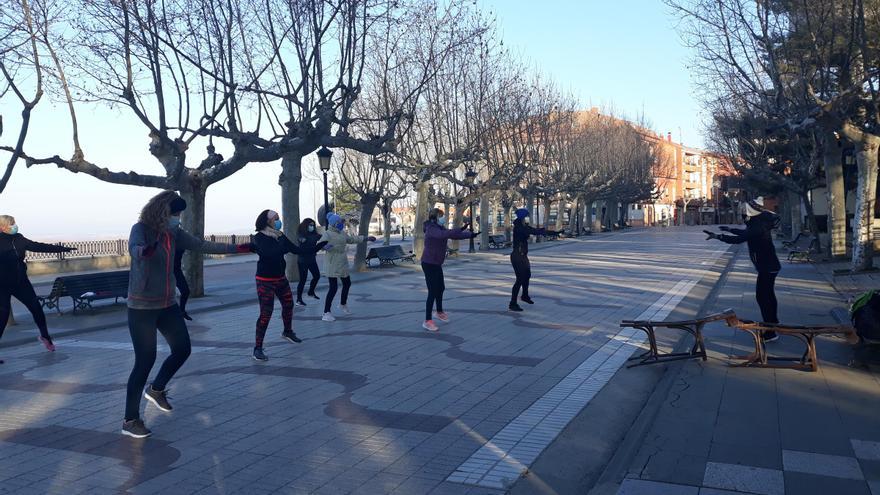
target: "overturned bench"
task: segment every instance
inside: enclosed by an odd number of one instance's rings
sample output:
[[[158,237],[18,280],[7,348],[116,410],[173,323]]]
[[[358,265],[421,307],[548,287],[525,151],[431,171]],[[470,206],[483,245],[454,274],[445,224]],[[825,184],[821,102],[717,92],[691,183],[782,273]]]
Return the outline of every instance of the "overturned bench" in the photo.
[[[649,343],[649,349],[643,353],[632,357],[628,360],[639,360],[639,362],[626,366],[629,368],[637,366],[687,359],[700,358],[706,362],[707,357],[702,330],[707,323],[725,320],[730,324],[738,319],[733,310],[728,309],[719,313],[711,314],[704,317],[692,320],[674,321],[628,320],[621,321],[620,326],[624,328],[632,328],[640,330],[646,333]],[[689,351],[685,352],[659,352],[655,333],[658,328],[669,328],[683,331],[693,336],[694,342]]]
[[[859,341],[854,328],[848,325],[792,325],[765,323],[741,319],[728,320],[728,325],[748,333],[752,336],[755,347],[754,352],[748,355],[731,357],[742,361],[731,365],[742,367],[784,368],[811,371],[818,371],[819,365],[815,340],[818,335],[844,335],[850,344]],[[800,356],[771,356],[767,353],[762,334],[769,331],[775,332],[780,336],[792,336],[802,341],[805,345],[805,352]]]
[[[404,260],[413,263],[415,262],[415,255],[411,253],[405,253],[400,245],[395,245],[391,246],[384,246],[371,248],[368,253],[366,259],[367,266],[371,266],[371,260],[378,260],[379,266],[386,265],[394,265],[395,261]]]

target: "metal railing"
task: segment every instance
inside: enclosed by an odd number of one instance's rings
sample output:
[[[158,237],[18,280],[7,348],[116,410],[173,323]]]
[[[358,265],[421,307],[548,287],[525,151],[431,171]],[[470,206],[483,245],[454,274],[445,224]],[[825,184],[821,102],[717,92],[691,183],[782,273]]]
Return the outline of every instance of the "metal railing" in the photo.
[[[27,252],[25,261],[46,261],[57,260],[80,259],[113,256],[128,256],[128,239],[116,239],[114,240],[97,240],[62,242],[53,244],[77,248],[77,250],[69,253],[43,253]],[[207,241],[229,244],[239,244],[250,242],[251,236],[247,234],[215,235],[211,234],[204,237]],[[213,257],[219,255],[206,255],[206,257]]]

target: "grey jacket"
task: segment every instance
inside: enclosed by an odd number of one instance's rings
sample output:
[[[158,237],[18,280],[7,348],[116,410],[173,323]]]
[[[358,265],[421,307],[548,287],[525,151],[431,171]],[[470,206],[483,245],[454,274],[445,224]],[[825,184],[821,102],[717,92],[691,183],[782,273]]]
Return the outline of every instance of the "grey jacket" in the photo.
[[[236,246],[205,241],[197,238],[179,228],[158,232],[144,224],[139,222],[132,227],[129,239],[129,251],[131,259],[127,304],[130,309],[165,309],[177,303],[175,287],[174,262],[176,249],[220,254],[237,252]]]

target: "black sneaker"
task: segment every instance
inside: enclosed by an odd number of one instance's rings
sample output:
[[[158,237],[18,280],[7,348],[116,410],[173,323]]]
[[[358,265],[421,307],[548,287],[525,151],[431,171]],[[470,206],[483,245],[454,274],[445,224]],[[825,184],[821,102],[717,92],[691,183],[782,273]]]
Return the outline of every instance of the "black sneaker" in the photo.
[[[779,340],[779,338],[776,332],[772,331],[766,331],[762,333],[762,339],[764,343],[774,342],[778,340]]]
[[[291,331],[292,332],[282,332],[281,336],[285,339],[292,343],[300,343],[303,341],[297,337],[295,333]]]
[[[253,358],[258,361],[268,361],[268,357],[264,354],[263,350],[264,349],[255,347],[253,353]]]
[[[154,404],[158,408],[163,411],[169,412],[173,409],[167,399],[167,390],[157,391],[153,389],[152,384],[145,389],[144,397]]]
[[[524,302],[528,304],[534,304],[534,301],[528,296],[522,296],[521,299]]]
[[[519,312],[523,311],[522,307],[521,307],[516,303],[515,302],[509,304],[509,310],[512,311]]]
[[[146,427],[141,419],[130,420],[124,421],[121,433],[134,438],[145,438],[150,436],[152,432]]]
[[[306,306],[306,303],[300,299],[301,300],[297,300],[295,304],[297,306],[303,307]]]
[[[318,300],[321,298],[314,293],[309,293],[308,295],[313,298],[317,300]]]
[[[193,320],[191,316],[186,312],[183,312],[183,318],[188,321],[192,321]]]

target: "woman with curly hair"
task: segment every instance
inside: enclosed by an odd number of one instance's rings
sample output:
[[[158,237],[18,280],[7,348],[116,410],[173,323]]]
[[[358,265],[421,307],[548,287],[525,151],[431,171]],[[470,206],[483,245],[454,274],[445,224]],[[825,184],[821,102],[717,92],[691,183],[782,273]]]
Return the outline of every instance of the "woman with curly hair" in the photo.
[[[251,251],[249,245],[238,246],[208,242],[197,238],[179,228],[181,212],[186,208],[186,202],[174,191],[163,191],[149,200],[141,212],[139,221],[132,227],[129,239],[129,249],[131,264],[127,304],[129,330],[135,354],[135,363],[127,384],[126,405],[122,434],[142,439],[152,434],[140,418],[140,404],[142,395],[162,411],[169,412],[173,409],[167,399],[166,385],[187,359],[191,351],[190,337],[181,311],[177,303],[175,292],[174,259],[177,249],[219,254]],[[145,386],[156,357],[157,330],[162,333],[171,350],[149,388]]]
[[[55,346],[48,332],[46,317],[32,285],[27,275],[27,267],[24,260],[27,251],[35,252],[56,253],[69,252],[76,249],[32,241],[20,234],[14,217],[6,215],[0,215],[0,337],[2,337],[11,313],[11,298],[14,297],[23,303],[32,315],[40,333],[39,340],[50,352],[55,350]]]

